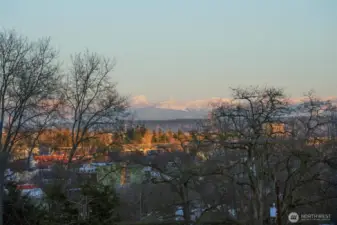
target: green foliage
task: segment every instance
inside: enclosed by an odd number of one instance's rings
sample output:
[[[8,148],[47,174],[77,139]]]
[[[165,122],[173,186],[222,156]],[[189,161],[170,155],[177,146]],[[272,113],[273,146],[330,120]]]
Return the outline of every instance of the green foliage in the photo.
[[[119,199],[115,191],[111,186],[95,185],[84,185],[82,188],[82,192],[83,196],[87,197],[88,201],[89,214],[87,220],[86,218],[86,223],[92,225],[97,224],[103,225],[107,224],[112,225],[120,221],[120,217],[116,209],[119,205]]]
[[[178,129],[177,133],[175,133],[173,134],[173,138],[177,140],[181,140],[180,141],[185,139],[185,135],[182,130]]]
[[[163,134],[163,132],[161,128],[159,128],[158,131],[158,137],[162,136]]]
[[[163,130],[159,128],[157,133],[154,129],[153,132],[152,139],[152,143],[164,143],[168,142],[169,139],[165,132],[161,131]]]
[[[168,138],[165,133],[162,133],[159,137],[159,141],[160,143],[164,143],[168,142]]]
[[[45,224],[44,222],[46,211],[38,204],[31,201],[28,197],[22,196],[20,192],[16,190],[15,185],[13,184],[6,187],[9,192],[6,192],[4,200],[4,213],[3,217],[4,221],[4,225],[36,225]]]
[[[157,143],[158,142],[157,135],[155,130],[153,130],[153,133],[151,142],[153,143]]]
[[[140,144],[142,141],[142,135],[139,129],[136,129],[134,132],[134,138],[132,142],[135,144]]]
[[[131,128],[127,129],[124,142],[128,144],[134,143],[132,144],[140,144],[142,142],[142,138],[144,137],[146,130],[146,128],[145,127],[141,127],[137,126],[136,128]]]
[[[97,179],[100,184],[110,186],[115,186],[120,183],[121,171],[121,167],[120,165],[112,164],[114,165],[98,167],[96,170],[97,174]]]
[[[46,202],[47,201],[49,206],[49,210],[47,220],[50,225],[70,224],[91,225],[103,225],[107,224],[112,225],[120,221],[119,215],[117,212],[117,208],[119,204],[119,199],[113,187],[109,186],[86,184],[81,187],[79,192],[67,196],[60,186],[54,186],[48,189]]]
[[[147,131],[147,127],[146,129],[145,125],[141,125],[140,127],[139,125],[139,131],[141,135],[141,137],[145,137],[144,136]]]
[[[48,220],[50,224],[64,224],[71,223],[75,221],[78,221],[79,215],[78,217],[79,213],[77,206],[73,201],[69,201],[68,197],[66,195],[62,190],[61,186],[55,185],[57,186],[50,186],[46,191],[47,196],[46,200],[48,205],[49,210],[48,215]]]
[[[129,128],[126,130],[125,139],[125,143],[131,143],[131,142],[134,138],[134,130],[133,128]]]
[[[178,129],[177,134],[178,137],[185,135],[184,134],[182,130]]]

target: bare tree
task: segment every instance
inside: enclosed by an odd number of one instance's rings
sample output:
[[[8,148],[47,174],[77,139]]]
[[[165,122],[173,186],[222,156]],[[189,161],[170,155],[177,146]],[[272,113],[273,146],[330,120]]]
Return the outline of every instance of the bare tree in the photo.
[[[85,141],[92,138],[96,138],[95,134],[115,131],[119,129],[127,106],[126,98],[120,96],[116,89],[116,84],[112,82],[110,74],[114,65],[110,60],[93,53],[87,52],[76,54],[72,59],[72,65],[67,77],[63,90],[66,100],[66,115],[70,121],[71,127],[72,148],[69,154],[68,160],[70,164],[76,152],[81,144]]]
[[[337,197],[326,191],[323,196],[321,192],[323,183],[323,171],[329,168],[328,163],[329,159],[327,146],[322,139],[325,134],[324,129],[329,122],[327,113],[331,109],[330,104],[315,100],[310,94],[307,101],[296,108],[289,104],[282,90],[273,88],[252,88],[248,89],[233,89],[233,102],[216,106],[213,115],[211,126],[207,130],[207,140],[213,142],[216,149],[221,150],[225,156],[221,161],[217,158],[213,160],[214,164],[222,165],[223,175],[232,181],[237,191],[231,194],[243,203],[239,211],[246,211],[244,219],[249,220],[251,224],[257,224],[262,225],[268,218],[268,209],[272,202],[276,202],[278,210],[278,224],[282,223],[282,218],[291,210],[302,210],[307,206]],[[236,204],[240,206],[240,201]]]
[[[2,199],[4,176],[4,171],[9,158],[15,144],[23,137],[29,135],[29,132],[24,133],[31,128],[32,121],[37,119],[45,117],[53,106],[53,100],[57,97],[56,92],[58,86],[58,66],[56,62],[56,51],[50,47],[50,43],[49,39],[44,39],[34,42],[30,42],[27,38],[20,36],[13,31],[0,31],[0,38],[0,129],[0,152],[1,156],[0,181],[0,225],[3,225],[2,214]]]

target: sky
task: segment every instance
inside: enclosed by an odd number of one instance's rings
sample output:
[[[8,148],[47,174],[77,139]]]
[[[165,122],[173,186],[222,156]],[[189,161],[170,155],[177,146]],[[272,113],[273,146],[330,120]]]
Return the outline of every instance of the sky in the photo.
[[[115,58],[117,63],[112,76],[118,84],[118,90],[123,94],[134,96],[143,95],[150,101],[156,102],[171,99],[186,101],[216,97],[230,97],[230,87],[243,87],[251,85],[274,86],[284,88],[291,97],[298,97],[313,88],[319,96],[337,96],[337,0],[262,1],[192,0],[172,0],[168,1],[148,0],[95,0],[59,0],[55,1],[37,0],[13,0],[2,1],[0,9],[0,27],[7,29],[13,29],[33,40],[42,37],[51,37],[52,43],[60,52],[60,60],[68,63],[70,54],[88,49],[111,58]]]

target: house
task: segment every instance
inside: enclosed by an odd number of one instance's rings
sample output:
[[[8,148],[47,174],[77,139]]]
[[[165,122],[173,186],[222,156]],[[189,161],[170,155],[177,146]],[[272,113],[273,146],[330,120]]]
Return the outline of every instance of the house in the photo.
[[[35,171],[36,163],[32,158],[30,159],[24,159],[16,160],[9,162],[8,169],[8,174],[9,172],[12,173],[7,175],[10,175],[10,179],[17,182],[30,182],[32,178],[36,175],[36,169]]]
[[[21,159],[17,160],[14,160],[10,162],[9,161],[8,167],[11,171],[15,173],[19,173],[29,170],[29,166],[28,161],[27,159]]]
[[[285,124],[283,123],[266,123],[268,124],[264,124],[263,128],[266,134],[267,135],[280,136],[285,135],[286,131],[285,133]]]
[[[15,172],[14,172],[10,169],[6,169],[5,174],[4,172],[5,180],[6,184],[8,182],[15,182],[17,179]]]
[[[44,197],[44,193],[41,188],[37,187],[36,185],[30,184],[22,184],[24,185],[19,185],[17,186],[17,190],[21,191],[21,193],[23,196],[27,196],[31,198],[40,199]]]
[[[125,185],[138,183],[138,184],[142,183],[145,179],[144,166],[138,165],[125,165],[122,163],[110,163],[109,165],[96,168],[97,176],[98,181],[105,185],[114,185],[117,187],[121,187]]]
[[[39,146],[39,155],[51,155],[52,151],[51,146],[42,144]]]
[[[79,167],[79,172],[82,173],[96,173],[96,168],[98,167],[93,165],[89,163],[87,164],[82,164],[80,168]]]

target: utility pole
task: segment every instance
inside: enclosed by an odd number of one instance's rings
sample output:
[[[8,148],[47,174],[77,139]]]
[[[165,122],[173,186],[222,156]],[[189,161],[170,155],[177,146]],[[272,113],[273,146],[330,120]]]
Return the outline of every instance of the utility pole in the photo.
[[[276,213],[277,219],[277,223],[275,224],[279,225],[282,225],[281,214],[282,214],[281,211],[280,194],[280,191],[279,182],[278,179],[275,183],[276,197],[276,207],[277,209]]]

